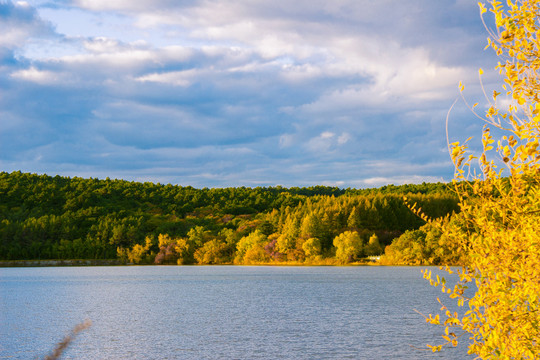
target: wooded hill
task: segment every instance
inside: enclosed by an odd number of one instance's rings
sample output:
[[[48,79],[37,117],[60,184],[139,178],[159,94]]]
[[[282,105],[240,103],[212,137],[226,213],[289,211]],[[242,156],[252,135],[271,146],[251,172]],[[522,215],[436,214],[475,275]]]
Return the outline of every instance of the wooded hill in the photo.
[[[419,229],[425,223],[405,206],[402,196],[406,195],[411,203],[417,202],[428,216],[438,217],[457,211],[457,199],[444,183],[381,187],[377,189],[344,189],[322,186],[309,187],[203,188],[110,180],[55,177],[17,172],[9,173],[1,172],[0,180],[0,260],[37,259],[119,259],[136,263],[212,264],[229,263],[241,264],[283,262],[308,263],[344,263],[359,260],[369,255],[379,255],[392,240],[408,230]]]

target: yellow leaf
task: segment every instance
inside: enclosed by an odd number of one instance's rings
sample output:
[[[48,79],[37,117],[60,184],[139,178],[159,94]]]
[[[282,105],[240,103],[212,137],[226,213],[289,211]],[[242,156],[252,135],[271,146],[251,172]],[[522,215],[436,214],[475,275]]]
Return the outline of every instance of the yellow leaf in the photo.
[[[487,11],[483,3],[479,2],[478,1],[478,5],[480,9],[480,13],[482,14],[486,12]]]

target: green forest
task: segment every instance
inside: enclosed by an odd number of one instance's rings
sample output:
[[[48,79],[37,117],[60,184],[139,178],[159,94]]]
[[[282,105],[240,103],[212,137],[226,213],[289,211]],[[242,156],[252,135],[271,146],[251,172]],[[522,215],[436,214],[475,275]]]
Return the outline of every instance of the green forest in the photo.
[[[458,199],[445,183],[394,186],[390,185],[375,189],[345,189],[323,186],[306,187],[208,188],[198,189],[188,186],[133,182],[119,180],[53,176],[14,172],[1,172],[0,179],[0,260],[91,259],[116,259],[122,262],[138,264],[259,264],[280,263],[333,265],[360,262],[384,254],[380,262],[390,264],[433,264],[457,262],[455,255],[440,235],[407,207],[402,197],[406,196],[409,204],[417,203],[426,215],[435,218],[458,212]]]

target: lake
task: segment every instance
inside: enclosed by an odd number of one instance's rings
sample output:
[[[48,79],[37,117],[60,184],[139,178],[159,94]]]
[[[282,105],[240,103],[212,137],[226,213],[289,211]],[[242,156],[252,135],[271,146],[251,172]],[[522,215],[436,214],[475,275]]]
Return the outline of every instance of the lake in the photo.
[[[64,354],[64,359],[416,359],[474,359],[466,354],[466,344],[435,354],[422,350],[426,343],[440,343],[441,329],[427,324],[415,309],[426,314],[438,310],[437,297],[443,294],[423,279],[419,267],[380,267],[372,266],[350,267],[192,266],[115,266],[101,267],[0,268],[0,359],[29,359],[42,358],[50,353],[56,344],[77,324],[89,318],[93,325],[79,335]]]

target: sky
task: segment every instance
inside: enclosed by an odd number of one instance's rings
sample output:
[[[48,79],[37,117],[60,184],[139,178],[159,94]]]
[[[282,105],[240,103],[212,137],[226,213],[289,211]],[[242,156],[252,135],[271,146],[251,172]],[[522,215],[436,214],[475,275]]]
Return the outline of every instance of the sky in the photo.
[[[483,83],[486,88],[500,89],[500,79],[494,69],[497,59],[490,49],[485,50],[487,34],[480,17],[476,0],[330,0],[180,0],[58,0],[0,1],[0,171],[20,171],[42,174],[146,181],[203,187],[310,186],[319,185],[359,188],[396,184],[449,181],[454,175],[447,147],[446,118],[452,103],[460,97],[458,82],[466,84],[465,97],[471,104],[482,100],[477,69],[484,68]],[[473,136],[480,141],[482,124],[471,113],[461,99],[449,114],[448,135],[452,142]]]

